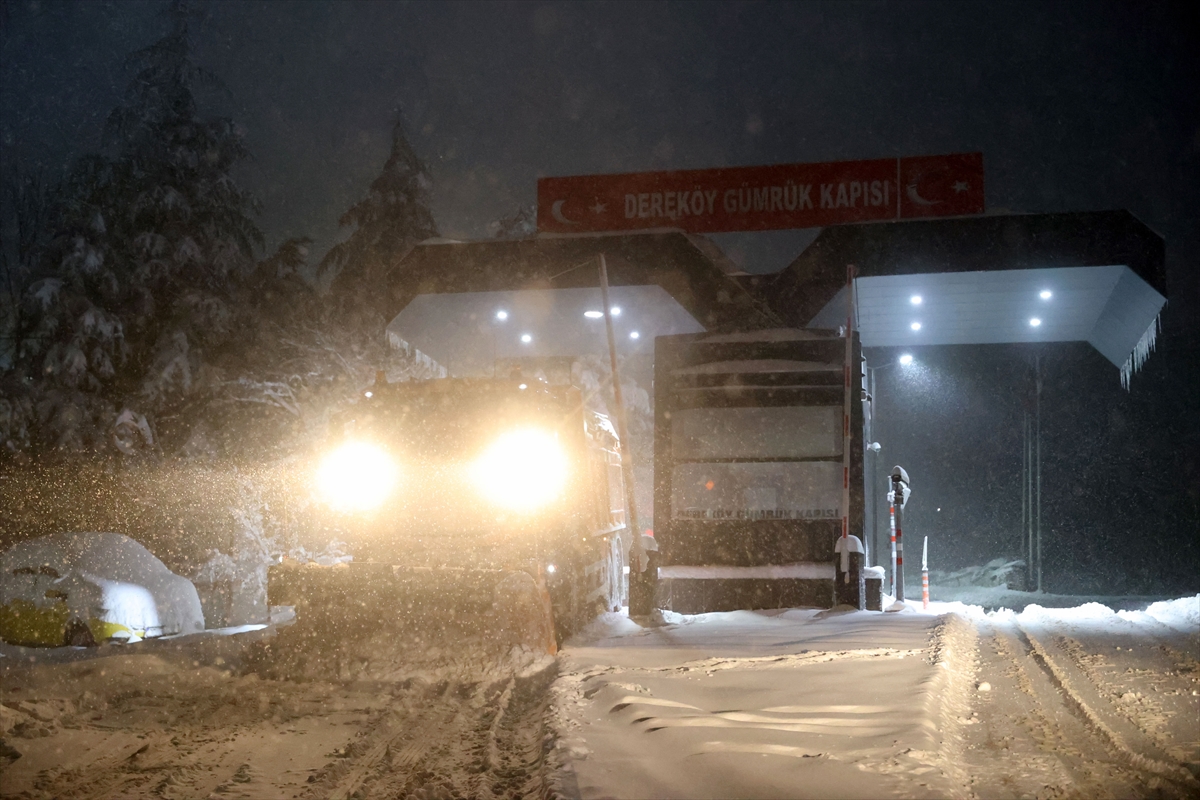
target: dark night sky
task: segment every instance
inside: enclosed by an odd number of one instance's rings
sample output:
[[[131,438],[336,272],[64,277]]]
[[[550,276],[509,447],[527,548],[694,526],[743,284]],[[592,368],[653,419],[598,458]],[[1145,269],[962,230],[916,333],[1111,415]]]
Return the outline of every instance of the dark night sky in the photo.
[[[660,4],[197,2],[201,18],[194,28],[198,59],[227,83],[228,94],[209,97],[210,109],[232,116],[244,126],[254,158],[241,177],[265,204],[262,222],[270,244],[301,233],[317,239],[317,256],[337,237],[336,217],[362,195],[385,158],[394,110],[402,106],[413,145],[432,168],[434,214],[444,236],[486,237],[488,223],[533,200],[537,175],[853,159],[975,150],[985,153],[988,209],[1033,212],[1127,208],[1167,239],[1169,298],[1159,350],[1129,396],[1119,389],[1115,369],[1087,347],[1062,346],[1049,351],[1048,401],[1065,410],[1054,426],[1055,511],[1065,526],[1104,526],[1094,514],[1097,487],[1080,476],[1104,469],[1127,469],[1122,485],[1151,484],[1149,500],[1117,500],[1142,511],[1121,517],[1116,535],[1139,526],[1164,498],[1200,486],[1195,396],[1200,308],[1200,155],[1199,28],[1182,3],[666,3]],[[0,151],[5,167],[43,165],[52,172],[98,142],[103,120],[127,82],[121,58],[165,31],[164,2],[5,2],[0,77]],[[995,396],[1027,353],[984,348],[929,348],[927,369],[960,376],[958,388],[914,394],[912,417],[894,416],[892,456],[925,465],[954,503],[1021,468],[1011,436],[1012,410]],[[752,272],[784,267],[811,233],[715,237]],[[913,431],[944,430],[947,419],[964,428],[952,447]],[[892,371],[880,386],[899,393],[906,377]],[[1132,456],[1150,437],[1161,458]],[[1197,547],[1174,556],[1197,567]],[[979,517],[946,528],[982,526]],[[1014,463],[986,456],[995,447]]]

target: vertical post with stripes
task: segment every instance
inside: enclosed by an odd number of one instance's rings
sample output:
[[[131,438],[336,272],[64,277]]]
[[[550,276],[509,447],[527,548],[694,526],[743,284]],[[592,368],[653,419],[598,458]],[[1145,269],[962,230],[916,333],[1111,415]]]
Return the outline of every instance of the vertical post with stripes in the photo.
[[[928,555],[928,538],[926,535],[923,542],[922,567],[922,599],[923,609],[927,611],[929,604],[929,579],[927,555]]]
[[[894,574],[895,598],[897,602],[903,602],[905,598],[904,583],[903,548],[902,530],[903,524],[904,488],[901,478],[901,472],[898,467],[892,474],[892,484],[894,499],[892,504],[895,523],[895,570]]]
[[[895,499],[893,493],[889,490],[889,517],[890,529],[889,533],[890,541],[891,578],[890,585],[890,593],[894,598],[896,595],[896,568],[897,564]]]
[[[845,541],[849,535],[850,491],[849,483],[851,450],[851,405],[854,315],[854,265],[847,265],[847,313],[845,333],[844,390],[843,417],[843,460],[842,515],[842,537]],[[841,556],[843,581],[849,584],[849,549],[847,542],[843,541]]]

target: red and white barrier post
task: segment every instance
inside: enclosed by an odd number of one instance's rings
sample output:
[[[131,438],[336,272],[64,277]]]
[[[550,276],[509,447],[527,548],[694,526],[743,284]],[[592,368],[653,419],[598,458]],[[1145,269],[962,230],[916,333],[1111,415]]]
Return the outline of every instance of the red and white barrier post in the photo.
[[[897,561],[896,538],[896,526],[895,503],[894,492],[888,491],[889,509],[889,516],[890,530],[889,528],[891,578],[890,582],[889,593],[893,598],[896,596],[896,569]]]
[[[929,604],[929,581],[927,560],[928,550],[928,537],[925,535],[923,545],[922,568],[922,597],[923,609],[927,611]]]
[[[903,603],[905,598],[904,584],[903,545],[902,531],[903,525],[903,509],[910,495],[909,484],[909,478],[906,471],[898,465],[893,469],[891,476],[892,486],[892,505],[894,524],[895,557],[894,564],[894,577],[895,599],[897,603]]]

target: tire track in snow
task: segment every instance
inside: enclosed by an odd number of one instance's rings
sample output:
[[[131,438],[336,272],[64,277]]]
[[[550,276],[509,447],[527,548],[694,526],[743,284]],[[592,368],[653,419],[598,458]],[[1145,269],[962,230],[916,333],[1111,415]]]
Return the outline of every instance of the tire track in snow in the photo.
[[[552,743],[547,724],[551,699],[549,690],[558,673],[557,664],[531,674],[517,677],[512,685],[512,692],[502,715],[498,718],[492,739],[495,746],[495,763],[489,774],[493,798],[547,798],[553,795],[549,782],[547,755]]]
[[[1070,656],[1055,658],[1050,650],[1059,650],[1053,645],[1048,645],[1014,619],[1014,626],[1018,635],[1027,647],[1034,662],[1043,669],[1060,692],[1064,702],[1086,721],[1092,729],[1107,742],[1109,746],[1135,768],[1157,775],[1183,792],[1184,796],[1193,795],[1200,790],[1200,783],[1187,768],[1171,759],[1143,732],[1112,709],[1082,669],[1070,669]]]
[[[987,680],[990,691],[977,693],[973,706],[981,724],[965,729],[966,744],[962,765],[971,775],[972,794],[985,797],[1057,797],[1063,794],[1062,787],[1076,785],[1070,765],[1076,760],[1060,755],[1070,746],[1063,731],[1053,720],[1053,713],[1039,701],[1034,681],[1044,676],[1028,674],[1026,658],[1017,652],[1018,643],[1011,633],[985,623],[980,626],[978,678]]]
[[[990,692],[981,693],[976,703],[984,724],[972,734],[972,748],[966,751],[979,796],[1114,797],[1189,797],[1195,794],[1178,781],[1148,770],[1129,759],[1089,718],[1056,676],[1035,639],[1028,636],[1015,619],[983,622],[990,634],[987,641],[992,657],[981,665],[981,676],[996,684]]]
[[[1039,753],[1052,755],[1065,772],[1065,778],[1049,786],[1051,796],[1114,797],[1164,796],[1162,778],[1145,772],[1122,758],[1109,741],[1071,699],[1034,647],[1030,638],[1015,620],[995,627],[997,635],[1005,639],[1005,650],[1017,672],[1017,679],[1032,702],[1027,722],[1029,731],[1035,736]],[[1167,792],[1165,796],[1187,796],[1177,792]]]
[[[1150,739],[1167,760],[1186,765],[1189,759],[1183,742],[1174,737],[1168,725],[1173,714],[1164,706],[1156,692],[1125,692],[1103,671],[1117,668],[1101,653],[1092,651],[1082,642],[1066,635],[1053,638],[1059,652],[1069,660],[1070,668],[1081,673],[1103,698],[1104,705],[1129,722],[1143,735]],[[1151,684],[1157,685],[1169,681],[1172,676],[1171,671],[1150,665],[1147,671]],[[1187,657],[1165,644],[1159,644],[1156,648],[1164,658],[1178,664]],[[1195,669],[1186,663],[1182,662],[1182,667]]]
[[[350,758],[340,763],[334,762],[316,775],[303,797],[313,800],[328,798],[343,800],[353,797],[452,797],[533,798],[550,796],[544,750],[550,685],[556,676],[556,666],[529,674],[491,681],[453,680],[396,699],[399,706],[382,716],[349,747]]]
[[[440,686],[407,696],[409,710],[394,709],[387,712],[347,748],[349,757],[346,761],[332,763],[311,779],[313,785],[304,796],[313,800],[344,800],[354,794],[378,772],[390,773],[398,770],[405,774],[418,763],[436,741],[430,734],[442,729],[458,710],[460,704],[454,696],[460,685],[455,682],[446,682]],[[415,732],[406,745],[399,746],[400,739]],[[416,711],[411,710],[415,703]]]

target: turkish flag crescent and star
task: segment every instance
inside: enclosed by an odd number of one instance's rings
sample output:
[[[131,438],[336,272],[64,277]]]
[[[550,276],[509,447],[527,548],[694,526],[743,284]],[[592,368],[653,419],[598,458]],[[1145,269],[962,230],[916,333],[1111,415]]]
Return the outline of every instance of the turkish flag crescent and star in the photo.
[[[984,177],[982,153],[940,155],[839,162],[542,178],[538,180],[538,228],[540,232],[572,233],[671,228],[701,233],[810,228],[855,222],[980,214],[984,212]]]

